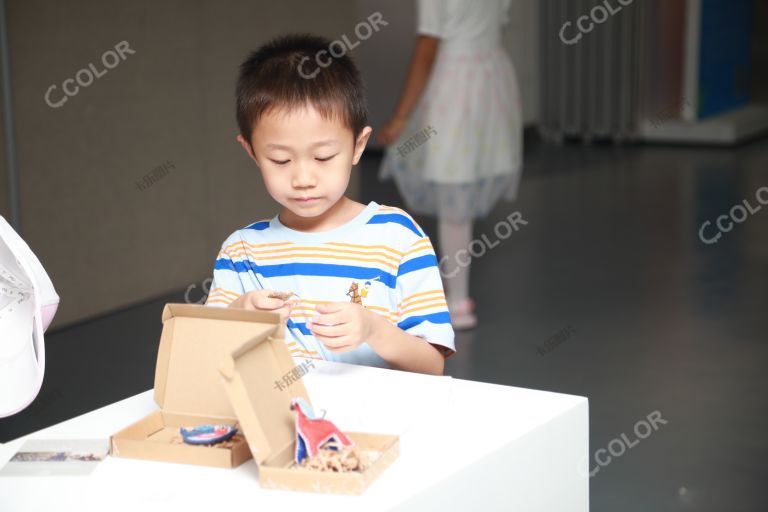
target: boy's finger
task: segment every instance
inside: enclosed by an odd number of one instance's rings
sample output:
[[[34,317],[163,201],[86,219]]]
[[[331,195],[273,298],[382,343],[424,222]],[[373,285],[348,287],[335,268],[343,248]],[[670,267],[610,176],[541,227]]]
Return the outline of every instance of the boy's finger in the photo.
[[[242,309],[246,310],[250,310],[252,311],[257,309],[255,304],[253,302],[253,298],[250,299],[252,300],[246,300],[242,302]]]
[[[256,307],[260,309],[271,310],[279,309],[285,305],[285,301],[276,298],[260,297],[254,297],[254,303]]]
[[[310,321],[311,324],[316,325],[336,325],[346,323],[343,312],[336,312],[327,314],[315,315]]]
[[[348,303],[344,302],[328,302],[330,303],[321,304],[317,305],[315,309],[318,313],[323,314],[335,313],[340,311],[346,307]]]
[[[348,352],[356,348],[352,345],[348,345],[341,347],[337,348],[333,348],[327,347],[330,352],[338,354]]]
[[[271,310],[271,312],[278,313],[280,316],[282,321],[286,321],[290,316],[291,310],[291,308],[287,306],[286,307],[280,308],[276,310]]]
[[[320,335],[316,338],[323,343],[327,348],[333,352],[342,352],[350,350],[354,348],[354,345],[351,340],[348,336],[336,337],[328,337]]]
[[[347,329],[345,325],[333,325],[335,326],[320,325],[313,323],[310,327],[311,332],[316,336],[318,335],[326,337],[340,337],[346,334]]]

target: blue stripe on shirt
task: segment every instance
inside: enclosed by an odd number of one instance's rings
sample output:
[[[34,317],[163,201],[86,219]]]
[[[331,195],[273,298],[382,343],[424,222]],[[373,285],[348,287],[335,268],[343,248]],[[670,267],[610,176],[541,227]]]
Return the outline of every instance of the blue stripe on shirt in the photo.
[[[400,329],[405,330],[409,329],[426,321],[435,324],[443,324],[450,323],[450,314],[446,311],[420,316],[412,316],[398,323],[397,325]]]
[[[437,267],[438,263],[435,254],[428,254],[414,258],[403,263],[399,266],[398,273],[398,277],[413,271],[424,269],[424,268]]]
[[[397,213],[390,214],[375,214],[366,224],[379,224],[394,223],[399,224],[407,228],[420,237],[425,237],[424,233],[420,231],[410,219],[404,215]]]
[[[369,280],[377,278],[388,287],[395,288],[397,277],[380,269],[371,267],[362,267],[347,265],[311,263],[288,263],[272,265],[258,265],[250,260],[233,261],[226,258],[219,258],[214,265],[214,270],[230,270],[240,273],[251,271],[258,273],[265,277],[302,276],[342,277],[363,280]]]
[[[270,224],[270,221],[259,221],[250,225],[243,229],[251,229],[255,230],[260,231],[264,230],[268,228]]]
[[[295,322],[289,318],[287,322],[287,327],[290,329],[295,329],[305,335],[313,335],[311,331],[306,326],[306,322]]]
[[[248,267],[240,270],[239,271],[235,264],[231,259],[224,258],[220,258],[215,261],[214,266],[214,270],[230,270],[240,272],[244,272],[248,271]],[[241,263],[240,261],[236,263]]]

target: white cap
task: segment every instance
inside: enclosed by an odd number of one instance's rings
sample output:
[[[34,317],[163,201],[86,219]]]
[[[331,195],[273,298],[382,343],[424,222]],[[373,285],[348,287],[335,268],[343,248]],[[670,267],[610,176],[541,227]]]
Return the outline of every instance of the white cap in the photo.
[[[26,408],[36,397],[42,384],[45,365],[45,352],[43,333],[54,316],[59,300],[51,281],[41,264],[29,247],[0,215],[0,417],[12,415]]]

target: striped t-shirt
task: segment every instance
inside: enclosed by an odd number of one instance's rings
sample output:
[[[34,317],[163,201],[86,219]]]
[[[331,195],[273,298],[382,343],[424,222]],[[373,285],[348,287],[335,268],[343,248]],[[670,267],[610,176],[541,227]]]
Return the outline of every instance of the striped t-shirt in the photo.
[[[385,317],[400,328],[433,344],[445,355],[454,353],[454,338],[435,253],[429,239],[413,219],[401,209],[371,203],[360,214],[342,226],[324,232],[302,232],[291,229],[282,224],[278,217],[257,222],[235,232],[225,241],[214,265],[213,281],[206,305],[224,307],[248,291],[264,289],[296,293],[293,298],[296,302],[287,324],[286,342],[292,355],[365,365],[387,367],[386,363],[365,343],[346,353],[333,353],[314,337],[305,324],[315,315],[316,305],[328,302],[361,301],[364,307]]]

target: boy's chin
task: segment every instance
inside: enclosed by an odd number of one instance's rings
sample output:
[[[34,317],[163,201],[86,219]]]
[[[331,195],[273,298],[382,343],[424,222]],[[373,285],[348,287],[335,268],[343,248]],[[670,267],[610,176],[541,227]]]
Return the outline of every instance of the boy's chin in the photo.
[[[309,204],[305,204],[293,202],[289,202],[288,204],[283,204],[283,207],[288,210],[297,217],[306,218],[312,218],[320,216],[327,212],[331,207],[332,205],[323,200],[320,200]]]
[[[307,202],[303,202],[289,199],[281,202],[281,205],[297,217],[306,218],[313,218],[321,216],[327,213],[335,207],[341,206],[341,204],[345,199],[345,195],[343,195],[335,200],[326,196],[313,200]]]

